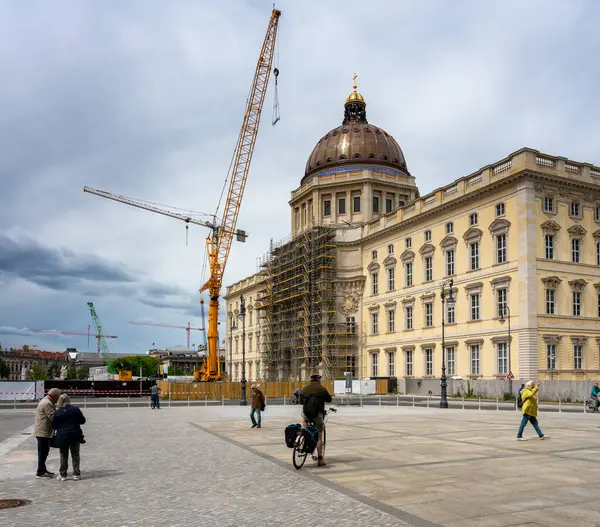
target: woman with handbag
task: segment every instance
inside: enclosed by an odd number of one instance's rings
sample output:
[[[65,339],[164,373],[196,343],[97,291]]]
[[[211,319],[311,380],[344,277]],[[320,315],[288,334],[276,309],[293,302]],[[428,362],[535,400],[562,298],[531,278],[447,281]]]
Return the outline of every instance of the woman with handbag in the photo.
[[[53,427],[55,431],[54,441],[60,452],[60,466],[58,480],[63,481],[67,480],[69,450],[72,457],[74,480],[81,480],[80,465],[80,444],[84,442],[81,426],[86,420],[78,406],[70,405],[71,401],[68,395],[64,394],[59,397],[53,420]]]

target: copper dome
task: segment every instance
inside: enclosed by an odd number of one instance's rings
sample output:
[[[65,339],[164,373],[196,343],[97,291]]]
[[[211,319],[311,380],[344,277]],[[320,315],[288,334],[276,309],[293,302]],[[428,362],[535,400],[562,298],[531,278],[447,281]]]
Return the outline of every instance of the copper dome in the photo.
[[[361,94],[357,92],[355,83],[354,90],[346,100],[343,124],[332,130],[319,140],[308,159],[302,183],[306,181],[310,176],[325,169],[339,167],[344,165],[369,164],[394,168],[408,174],[405,157],[396,140],[384,130],[368,123],[366,117],[366,103]]]

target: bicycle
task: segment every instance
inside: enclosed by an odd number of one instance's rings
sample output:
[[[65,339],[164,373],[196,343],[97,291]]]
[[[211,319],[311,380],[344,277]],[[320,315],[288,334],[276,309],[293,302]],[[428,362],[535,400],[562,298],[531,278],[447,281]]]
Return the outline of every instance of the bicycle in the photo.
[[[306,439],[305,434],[305,429],[302,429],[298,434],[294,443],[293,453],[292,451],[293,459],[293,465],[298,470],[303,466],[309,453],[305,451],[305,443]],[[329,420],[329,415],[331,412],[336,413],[338,409],[331,407],[325,411],[324,418],[324,424],[326,425]],[[322,448],[322,455],[325,456],[326,444],[326,426],[325,426],[323,431]],[[311,454],[312,459],[316,461],[319,457],[314,454],[316,447]],[[312,420],[308,420],[307,425],[313,424]]]

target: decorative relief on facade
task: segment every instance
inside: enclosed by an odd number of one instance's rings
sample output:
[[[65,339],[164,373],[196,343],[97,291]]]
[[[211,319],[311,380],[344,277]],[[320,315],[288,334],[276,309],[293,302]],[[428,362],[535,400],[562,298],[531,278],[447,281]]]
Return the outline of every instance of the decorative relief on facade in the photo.
[[[345,293],[343,298],[340,303],[339,306],[341,313],[345,316],[351,316],[357,312],[360,304],[361,294],[359,290],[355,289],[355,290]]]
[[[367,266],[367,270],[370,272],[372,272],[376,271],[380,268],[380,264],[374,261]]]
[[[593,234],[593,236],[597,242],[600,241],[600,229],[598,230],[596,230]]]
[[[429,243],[425,243],[419,250],[420,255],[424,258],[425,257],[431,256],[433,255],[435,251],[435,247],[433,244]]]
[[[561,229],[561,226],[556,222],[552,220],[549,220],[541,224],[541,227],[545,233],[553,234],[557,232]]]
[[[426,293],[420,296],[421,302],[424,304],[429,303],[434,301],[436,294],[435,292],[428,292],[430,293]]]
[[[501,218],[495,220],[491,223],[489,227],[489,231],[493,234],[503,234],[507,233],[512,223],[506,219]]]
[[[583,236],[587,233],[586,229],[580,225],[573,225],[567,229],[567,232],[572,236],[579,236],[577,237]]]
[[[424,344],[420,344],[421,349],[425,350],[426,349],[435,349],[436,345],[436,343],[422,343]]]
[[[570,338],[573,344],[576,345],[584,345],[588,338],[587,336],[571,336]]]
[[[415,253],[411,250],[407,249],[401,254],[400,258],[403,263],[408,263],[413,262],[415,257]]]
[[[562,337],[561,335],[547,334],[542,335],[542,337],[545,343],[550,344],[559,344],[560,341]]]
[[[397,301],[395,300],[391,301],[384,302],[384,306],[387,310],[391,310],[395,309],[397,305]]]
[[[474,294],[481,294],[483,287],[483,282],[476,282],[465,285],[465,289],[467,296]]]
[[[404,306],[409,306],[414,304],[415,302],[415,297],[413,296],[409,297],[407,297],[402,299],[401,302],[402,302]]]
[[[568,282],[571,287],[573,291],[578,291],[580,292],[584,290],[585,286],[587,286],[588,282],[586,280],[582,279],[576,279]]]
[[[598,282],[594,284],[594,286],[599,294],[600,294],[600,282]]]
[[[550,277],[545,277],[541,279],[545,286],[548,288],[554,289],[557,288],[562,281],[558,276],[548,276]]]
[[[463,239],[467,244],[476,242],[481,241],[483,233],[482,230],[476,227],[470,227],[463,235]]]
[[[390,255],[383,261],[383,266],[387,268],[394,267],[395,267],[397,263],[397,259],[394,256]]]
[[[484,339],[482,338],[475,338],[471,339],[467,339],[463,342],[468,345],[481,345],[484,343]]]
[[[445,251],[451,250],[456,248],[458,241],[455,237],[451,235],[447,235],[442,239],[440,243],[440,247]]]
[[[375,304],[368,306],[368,308],[367,308],[369,312],[374,312],[379,311],[379,310],[381,307],[381,305],[379,304]]]
[[[402,346],[402,348],[401,348],[403,352],[407,352],[414,351],[415,347],[414,345],[404,345],[406,346]]]
[[[495,336],[490,339],[492,343],[496,344],[497,343],[501,343],[505,342],[512,341],[512,334],[509,340],[509,338],[508,335],[501,335],[499,336]]]
[[[509,288],[512,279],[511,277],[507,275],[508,276],[497,277],[490,281],[490,283],[494,292],[498,289]]]

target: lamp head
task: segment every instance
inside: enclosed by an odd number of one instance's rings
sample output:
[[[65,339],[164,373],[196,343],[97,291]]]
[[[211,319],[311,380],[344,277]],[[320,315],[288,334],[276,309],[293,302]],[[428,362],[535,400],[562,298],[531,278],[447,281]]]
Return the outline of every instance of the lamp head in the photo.
[[[450,280],[448,287],[449,287],[448,296],[445,301],[449,305],[453,305],[455,304],[455,300],[453,294],[453,280]]]

